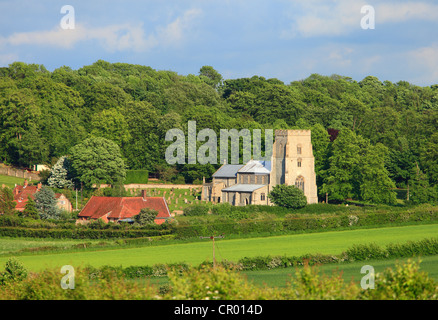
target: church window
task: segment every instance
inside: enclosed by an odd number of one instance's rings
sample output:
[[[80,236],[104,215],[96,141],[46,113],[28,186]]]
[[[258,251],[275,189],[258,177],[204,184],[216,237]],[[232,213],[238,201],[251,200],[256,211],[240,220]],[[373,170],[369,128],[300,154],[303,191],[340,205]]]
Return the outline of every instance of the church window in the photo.
[[[304,178],[301,176],[297,177],[297,178],[295,182],[295,186],[300,189],[304,192]]]

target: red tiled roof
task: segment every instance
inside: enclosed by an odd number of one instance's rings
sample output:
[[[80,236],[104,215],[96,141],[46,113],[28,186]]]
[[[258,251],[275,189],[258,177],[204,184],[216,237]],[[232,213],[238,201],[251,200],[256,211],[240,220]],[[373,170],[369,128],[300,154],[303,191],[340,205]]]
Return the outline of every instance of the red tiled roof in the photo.
[[[13,192],[14,196],[14,200],[16,203],[16,205],[15,209],[19,211],[25,210],[24,209],[26,204],[29,196],[33,199],[34,199],[34,194],[38,191],[38,187],[36,186],[29,186],[31,185],[23,186],[20,185],[15,187]]]
[[[107,216],[108,219],[120,220],[133,217],[139,213],[142,208],[150,208],[156,210],[158,214],[155,219],[155,223],[160,224],[164,222],[166,218],[171,218],[170,212],[164,198],[156,197],[100,197],[92,196],[79,214],[78,218],[97,219]]]

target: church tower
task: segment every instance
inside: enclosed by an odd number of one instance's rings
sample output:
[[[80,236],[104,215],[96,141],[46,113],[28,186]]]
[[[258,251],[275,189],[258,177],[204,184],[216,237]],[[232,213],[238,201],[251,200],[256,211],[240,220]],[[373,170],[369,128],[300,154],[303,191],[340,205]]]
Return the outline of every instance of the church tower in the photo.
[[[311,140],[311,130],[275,130],[275,141],[273,146],[272,163],[272,167],[269,190],[272,190],[272,187],[279,184],[294,185],[302,190],[306,196],[308,204],[318,203],[317,193],[316,176],[314,169],[314,161],[313,150]]]

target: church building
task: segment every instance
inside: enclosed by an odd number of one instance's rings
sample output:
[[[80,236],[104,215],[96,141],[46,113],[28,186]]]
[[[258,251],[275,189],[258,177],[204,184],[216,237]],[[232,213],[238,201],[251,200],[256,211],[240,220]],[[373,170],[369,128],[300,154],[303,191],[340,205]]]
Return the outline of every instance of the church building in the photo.
[[[317,193],[316,178],[314,167],[314,160],[310,130],[276,130],[271,160],[267,161],[251,160],[247,163],[242,165],[224,164],[213,174],[211,183],[203,183],[201,200],[216,203],[223,203],[227,202],[235,206],[243,206],[251,204],[258,205],[270,205],[272,204],[267,196],[274,186],[281,184],[294,185],[303,191],[307,199],[308,204],[318,203]]]

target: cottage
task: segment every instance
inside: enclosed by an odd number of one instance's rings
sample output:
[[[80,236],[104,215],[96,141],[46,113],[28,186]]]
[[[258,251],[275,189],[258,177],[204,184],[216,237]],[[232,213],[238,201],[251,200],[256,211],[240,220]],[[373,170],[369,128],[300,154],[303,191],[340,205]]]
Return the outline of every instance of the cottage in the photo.
[[[140,213],[141,209],[146,208],[150,208],[156,210],[158,213],[154,221],[157,224],[161,224],[171,217],[171,215],[167,204],[164,198],[160,197],[147,197],[144,189],[142,192],[142,197],[100,197],[92,196],[79,214],[78,217],[77,223],[85,223],[91,220],[101,219],[106,222],[113,222],[128,221]]]
[[[35,199],[35,194],[42,188],[42,184],[40,183],[35,186],[33,185],[29,185],[27,180],[25,180],[23,186],[19,185],[15,187],[13,191],[14,199],[16,205],[15,210],[22,212],[25,208],[29,195],[33,199]],[[63,211],[72,212],[72,204],[64,194],[60,193],[56,193],[55,196],[57,200],[57,207]]]

